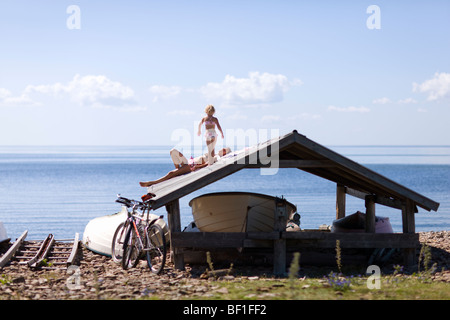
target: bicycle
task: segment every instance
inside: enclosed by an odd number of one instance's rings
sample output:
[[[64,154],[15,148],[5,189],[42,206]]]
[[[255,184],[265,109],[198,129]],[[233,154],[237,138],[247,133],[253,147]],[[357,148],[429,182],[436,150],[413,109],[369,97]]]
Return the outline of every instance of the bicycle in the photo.
[[[115,232],[112,242],[112,257],[114,261],[121,263],[124,270],[131,268],[136,266],[140,258],[145,254],[148,266],[152,272],[159,274],[163,271],[166,259],[166,240],[162,227],[157,222],[164,216],[159,216],[158,218],[150,219],[151,204],[125,198],[118,195],[117,202],[127,207],[127,219],[119,225]]]

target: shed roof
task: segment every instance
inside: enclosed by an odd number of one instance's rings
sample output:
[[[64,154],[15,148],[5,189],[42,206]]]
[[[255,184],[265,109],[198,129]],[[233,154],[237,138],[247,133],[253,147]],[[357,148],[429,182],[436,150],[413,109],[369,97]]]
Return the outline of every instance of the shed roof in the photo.
[[[311,140],[295,131],[228,155],[221,158],[211,166],[180,176],[171,179],[149,187],[148,191],[157,195],[153,199],[153,208],[156,209],[244,168],[257,168],[277,165],[281,168],[297,168],[347,187],[353,195],[361,196],[368,195],[375,195],[376,202],[399,208],[409,200],[418,206],[428,211],[432,210],[437,211],[440,204],[387,178],[382,175],[339,154]]]

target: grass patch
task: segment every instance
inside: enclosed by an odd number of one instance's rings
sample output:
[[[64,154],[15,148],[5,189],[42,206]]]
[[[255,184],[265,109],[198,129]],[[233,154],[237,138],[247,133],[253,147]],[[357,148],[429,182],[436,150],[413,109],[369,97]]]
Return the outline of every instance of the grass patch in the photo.
[[[342,266],[340,241],[336,241],[336,266],[339,273],[321,270],[299,274],[301,270],[300,263],[301,254],[298,252],[294,254],[287,278],[257,277],[239,276],[230,280],[218,280],[217,276],[212,284],[208,281],[212,288],[208,296],[202,296],[201,299],[234,300],[333,300],[337,299],[352,300],[450,300],[450,282],[431,281],[436,270],[436,264],[431,265],[431,249],[424,244],[420,250],[417,272],[408,275],[403,273],[403,267],[395,264],[391,273],[382,275],[379,267],[375,265],[370,266],[362,272],[355,269],[350,266]],[[208,255],[209,270],[214,270],[210,256]],[[192,296],[187,296],[186,299],[192,299]],[[357,276],[355,272],[361,272]],[[348,276],[342,273],[347,272]]]
[[[255,280],[249,280],[245,278],[228,281],[215,281],[211,297],[201,297],[201,299],[226,300],[332,300],[340,299],[349,300],[359,300],[363,299],[374,300],[450,300],[450,283],[438,282],[425,282],[419,277],[415,275],[409,276],[402,275],[381,277],[380,289],[369,289],[367,285],[368,277],[344,277],[334,273],[326,277],[318,278],[301,278],[294,280],[290,278],[286,279],[266,278]],[[191,300],[192,297],[185,297]]]

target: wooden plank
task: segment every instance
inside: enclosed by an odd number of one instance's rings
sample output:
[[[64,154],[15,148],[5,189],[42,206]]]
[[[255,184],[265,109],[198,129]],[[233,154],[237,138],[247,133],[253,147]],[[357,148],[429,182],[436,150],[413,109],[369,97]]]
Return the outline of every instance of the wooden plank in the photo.
[[[171,235],[171,240],[174,246],[180,248],[236,248],[243,247],[243,242],[246,237],[245,233],[234,232],[230,233],[222,232],[173,232]]]
[[[346,201],[346,189],[345,185],[337,184],[336,193],[336,219],[339,219],[345,217]]]
[[[369,195],[365,197],[366,216],[366,220],[365,231],[368,233],[375,233],[375,205],[374,196],[370,195]]]
[[[277,240],[281,238],[280,233],[279,231],[274,231],[272,232],[250,232],[246,233],[246,239],[259,240]]]
[[[68,266],[73,264],[74,260],[78,250],[79,242],[79,233],[76,233],[75,236],[72,248],[71,247],[71,252],[69,257],[66,262]]]
[[[396,199],[392,199],[385,196],[380,195],[376,195],[375,199],[375,203],[387,206],[393,208],[398,209],[402,209],[402,203],[400,200]],[[371,194],[367,192],[363,192],[352,188],[347,187],[346,189],[346,193],[350,195],[358,198],[364,200],[367,195]]]
[[[280,238],[273,241],[274,258],[273,267],[273,271],[275,275],[283,275],[286,271],[286,239]],[[285,231],[288,217],[287,216],[287,210],[286,206],[287,204],[285,199],[276,198],[274,212],[274,232],[281,232]]]
[[[49,234],[47,238],[43,241],[38,251],[35,256],[28,261],[26,262],[28,266],[32,268],[39,267],[39,266],[43,260],[47,257],[53,245],[55,240],[53,235]]]
[[[415,211],[415,207],[414,203],[410,200],[408,200],[403,204],[402,209],[402,222],[403,232],[406,233],[415,233],[415,217],[414,215]]]
[[[341,248],[415,248],[419,243],[419,234],[413,234],[394,233],[390,234],[364,233],[347,234],[341,233],[318,232],[284,232],[278,233],[282,239],[286,239],[286,246],[288,249],[315,248],[336,248],[336,240],[339,240]],[[191,248],[217,249],[224,248],[254,248],[258,247],[265,248],[273,248],[273,242],[276,238],[276,233],[261,233],[260,235],[241,233],[215,233],[193,232],[178,232],[171,235],[176,247]]]
[[[166,205],[168,213],[168,221],[170,233],[169,232],[170,238],[170,244],[172,249],[175,268],[179,270],[184,270],[185,266],[184,265],[184,261],[182,251],[173,241],[172,236],[174,234],[181,231],[180,212],[179,200],[175,200]]]
[[[402,222],[403,232],[406,234],[415,234],[415,205],[412,201],[408,199],[402,207]],[[414,265],[416,263],[416,259],[415,248],[411,247],[409,248],[405,248],[403,251],[404,264],[408,266]]]
[[[317,176],[339,184],[344,185],[348,188],[351,188],[357,190],[362,190],[370,194],[384,195],[385,196],[394,197],[394,194],[389,194],[387,190],[375,184],[371,184],[366,180],[356,178],[351,172],[349,174],[348,169],[336,167],[331,168],[302,168],[301,170],[308,172]]]
[[[336,248],[336,240],[339,240],[341,248],[415,248],[419,242],[419,235],[415,234],[393,233],[389,234],[365,233],[348,233],[306,232],[283,232],[281,236],[287,239],[287,244],[289,248],[296,247],[300,248],[304,247],[309,248]]]
[[[333,162],[329,160],[279,160],[277,168],[327,168],[335,166]],[[258,159],[261,160],[257,163],[247,165],[246,168],[264,168],[269,167],[273,164],[262,164],[265,162],[264,159]]]
[[[20,247],[23,242],[27,236],[28,230],[27,230],[22,233],[22,234],[12,245],[8,250],[0,259],[0,269],[4,267],[12,258]]]

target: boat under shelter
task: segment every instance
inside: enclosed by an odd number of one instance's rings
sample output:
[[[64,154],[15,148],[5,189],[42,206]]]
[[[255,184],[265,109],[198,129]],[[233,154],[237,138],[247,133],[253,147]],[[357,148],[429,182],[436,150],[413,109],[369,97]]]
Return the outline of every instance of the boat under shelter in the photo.
[[[287,251],[300,251],[304,248],[335,248],[338,239],[341,248],[400,248],[404,251],[405,264],[413,265],[415,258],[415,250],[419,242],[419,236],[415,231],[415,215],[418,211],[418,207],[428,211],[437,211],[439,207],[438,203],[370,169],[311,140],[294,130],[288,134],[275,138],[221,158],[211,166],[159,183],[148,188],[148,192],[155,194],[151,201],[154,210],[166,206],[174,261],[176,269],[184,269],[184,252],[193,248],[208,250],[232,248],[265,248],[273,251],[274,274],[283,274],[286,270]],[[346,196],[350,195],[363,200],[366,210],[365,233],[335,233],[318,230],[310,231],[286,232],[287,217],[286,204],[281,198],[274,207],[274,226],[271,232],[181,232],[179,199],[193,192],[240,170],[250,168],[268,168],[296,168],[336,183],[336,219],[345,217]],[[400,210],[402,217],[402,233],[375,233],[375,210],[377,204]]]

